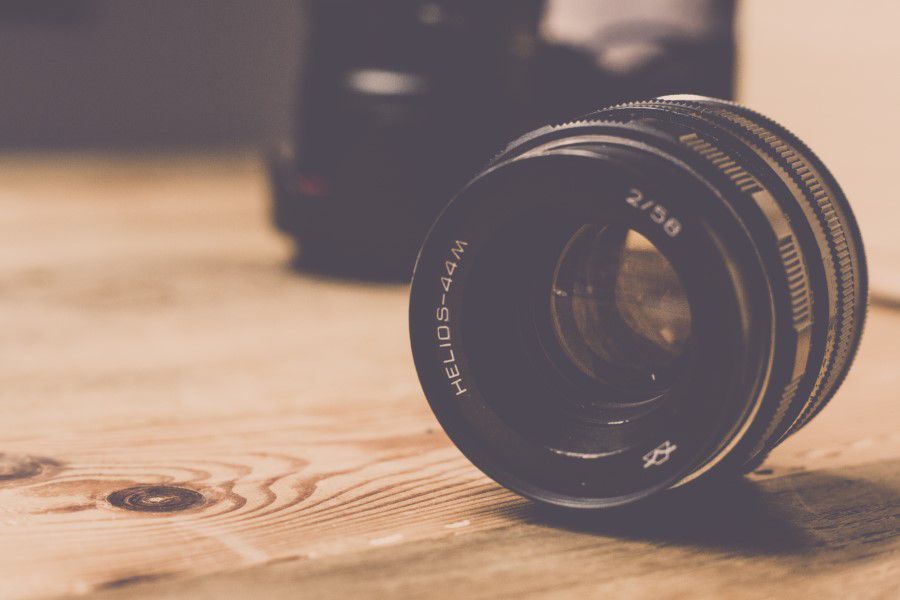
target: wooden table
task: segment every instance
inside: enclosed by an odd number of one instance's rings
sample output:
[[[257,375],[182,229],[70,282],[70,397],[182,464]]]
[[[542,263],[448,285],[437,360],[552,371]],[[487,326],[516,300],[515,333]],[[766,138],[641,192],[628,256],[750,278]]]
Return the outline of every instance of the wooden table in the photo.
[[[577,520],[545,513],[485,478],[451,446],[428,410],[414,374],[407,342],[405,286],[355,283],[297,274],[287,268],[290,246],[268,226],[266,182],[259,163],[248,157],[58,157],[0,159],[0,382],[0,598],[26,598],[85,594],[95,597],[331,597],[345,595],[472,597],[562,595],[648,597],[900,597],[897,512],[900,493],[900,311],[874,307],[858,363],[832,407],[775,452],[768,463],[745,481],[704,493],[688,490],[638,510]]]

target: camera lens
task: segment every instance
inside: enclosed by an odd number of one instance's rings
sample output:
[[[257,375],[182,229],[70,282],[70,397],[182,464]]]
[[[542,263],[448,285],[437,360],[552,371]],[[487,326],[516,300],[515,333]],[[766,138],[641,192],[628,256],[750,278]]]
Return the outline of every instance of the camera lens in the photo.
[[[473,463],[500,483],[532,499],[567,507],[600,508],[625,504],[714,473],[744,473],[784,439],[807,423],[833,396],[849,368],[861,335],[866,308],[866,265],[859,231],[844,195],[827,169],[797,137],[767,118],[730,102],[695,96],[673,96],[605,108],[576,121],[542,128],[511,143],[451,201],[433,226],[418,256],[410,300],[411,339],[417,371],[431,408],[453,441]]]

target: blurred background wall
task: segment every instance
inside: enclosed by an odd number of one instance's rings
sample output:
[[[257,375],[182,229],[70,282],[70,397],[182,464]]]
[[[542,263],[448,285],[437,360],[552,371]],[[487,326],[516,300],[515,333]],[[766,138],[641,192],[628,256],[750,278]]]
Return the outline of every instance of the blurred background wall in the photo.
[[[896,80],[900,63],[900,3],[893,0],[867,0],[861,3],[838,0],[744,0],[740,5],[737,22],[738,58],[737,99],[782,122],[805,140],[832,170],[851,202],[861,226],[870,265],[873,293],[900,299],[900,239],[894,223],[900,222],[900,208],[894,183],[900,136],[900,83]]]
[[[900,298],[900,238],[893,225],[900,220],[900,205],[897,201],[894,180],[900,135],[900,87],[896,74],[900,66],[900,3],[895,0],[866,0],[860,3],[843,0],[739,0],[736,21],[737,51],[736,99],[779,121],[800,136],[820,156],[836,176],[853,205],[864,235],[875,294]],[[555,37],[578,41],[588,40],[593,33],[588,14],[611,3],[607,0],[551,0],[545,31]],[[633,0],[624,8],[638,16],[654,11],[653,0]],[[685,28],[694,23],[690,0],[682,0]]]
[[[0,148],[53,148],[240,145],[263,144],[288,128],[302,25],[299,10],[293,0],[0,0]]]
[[[206,147],[214,146],[267,147],[290,132],[296,70],[304,38],[302,8],[292,0],[153,0],[0,0],[0,150],[36,149]],[[870,0],[852,3],[839,0],[743,0],[738,9],[738,99],[787,124],[819,153],[843,184],[859,215],[870,256],[876,288],[900,296],[900,243],[890,224],[900,219],[900,209],[893,197],[895,141],[900,135],[900,88],[895,79],[900,56],[900,36],[896,33],[900,4],[891,0]],[[592,35],[583,16],[609,3],[602,0],[551,0],[544,31],[560,39],[583,39]],[[652,9],[653,0],[635,0],[627,5],[637,14]],[[691,23],[690,2],[685,1],[685,24]]]

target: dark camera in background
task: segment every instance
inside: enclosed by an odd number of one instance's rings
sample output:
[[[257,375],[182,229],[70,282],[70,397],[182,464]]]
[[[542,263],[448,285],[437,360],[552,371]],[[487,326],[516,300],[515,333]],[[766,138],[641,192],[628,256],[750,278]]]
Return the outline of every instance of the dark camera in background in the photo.
[[[733,1],[657,2],[637,13],[628,9],[628,0],[598,2],[590,15],[598,33],[580,46],[548,42],[540,34],[546,5],[542,0],[428,0],[307,0],[305,11],[309,41],[304,51],[293,145],[279,150],[271,160],[275,222],[298,242],[298,266],[339,274],[380,278],[408,278],[421,240],[448,198],[511,137],[545,122],[561,120],[605,104],[668,93],[688,92],[728,98],[732,93],[734,44],[732,31]],[[697,16],[684,28],[686,5]]]

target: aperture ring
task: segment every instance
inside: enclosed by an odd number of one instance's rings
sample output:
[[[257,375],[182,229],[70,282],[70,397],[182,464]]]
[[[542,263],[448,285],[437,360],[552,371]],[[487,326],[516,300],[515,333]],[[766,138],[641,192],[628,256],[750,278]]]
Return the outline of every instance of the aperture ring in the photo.
[[[793,232],[786,230],[786,217],[777,206],[769,191],[757,178],[742,167],[730,156],[695,132],[680,136],[679,140],[715,166],[732,180],[739,190],[756,200],[772,223],[778,240],[778,248],[785,282],[790,298],[794,330],[799,334],[806,332],[812,324],[812,294],[809,282],[809,273],[804,259],[796,242]],[[792,377],[784,386],[770,420],[762,434],[753,445],[750,455],[754,456],[764,451],[772,437],[782,427],[796,396],[807,367],[809,337],[804,335],[806,347],[796,355],[797,362]],[[772,214],[775,210],[780,214],[776,220]],[[825,375],[823,370],[819,380]]]
[[[794,136],[785,130],[779,135],[734,111],[745,110],[775,129],[784,129],[772,121],[735,104],[716,100],[667,99],[626,103],[598,111],[588,116],[597,123],[622,122],[622,111],[648,109],[685,111],[686,116],[730,132],[768,159],[770,166],[777,169],[784,180],[796,188],[798,201],[803,201],[815,218],[810,223],[819,233],[826,247],[819,255],[832,282],[829,286],[834,295],[827,302],[832,316],[827,324],[826,348],[819,375],[807,402],[777,439],[769,440],[768,447],[774,447],[785,437],[800,428],[826,404],[848,369],[858,344],[860,327],[856,317],[857,301],[864,298],[862,278],[857,286],[852,251],[848,239],[852,234],[838,214],[834,194],[840,190],[831,188],[804,153],[812,155]],[[861,246],[856,252],[861,256]]]
[[[792,173],[795,180],[802,185],[808,202],[816,209],[828,236],[831,264],[837,279],[837,329],[833,334],[833,351],[825,360],[831,364],[826,367],[828,374],[820,386],[818,381],[810,400],[781,439],[801,427],[827,402],[852,354],[854,347],[854,333],[858,327],[856,320],[856,291],[853,263],[847,233],[841,220],[837,214],[832,191],[826,186],[817,170],[802,156],[800,152],[774,133],[742,116],[723,109],[719,114],[740,126],[770,148],[780,158],[779,162]]]

